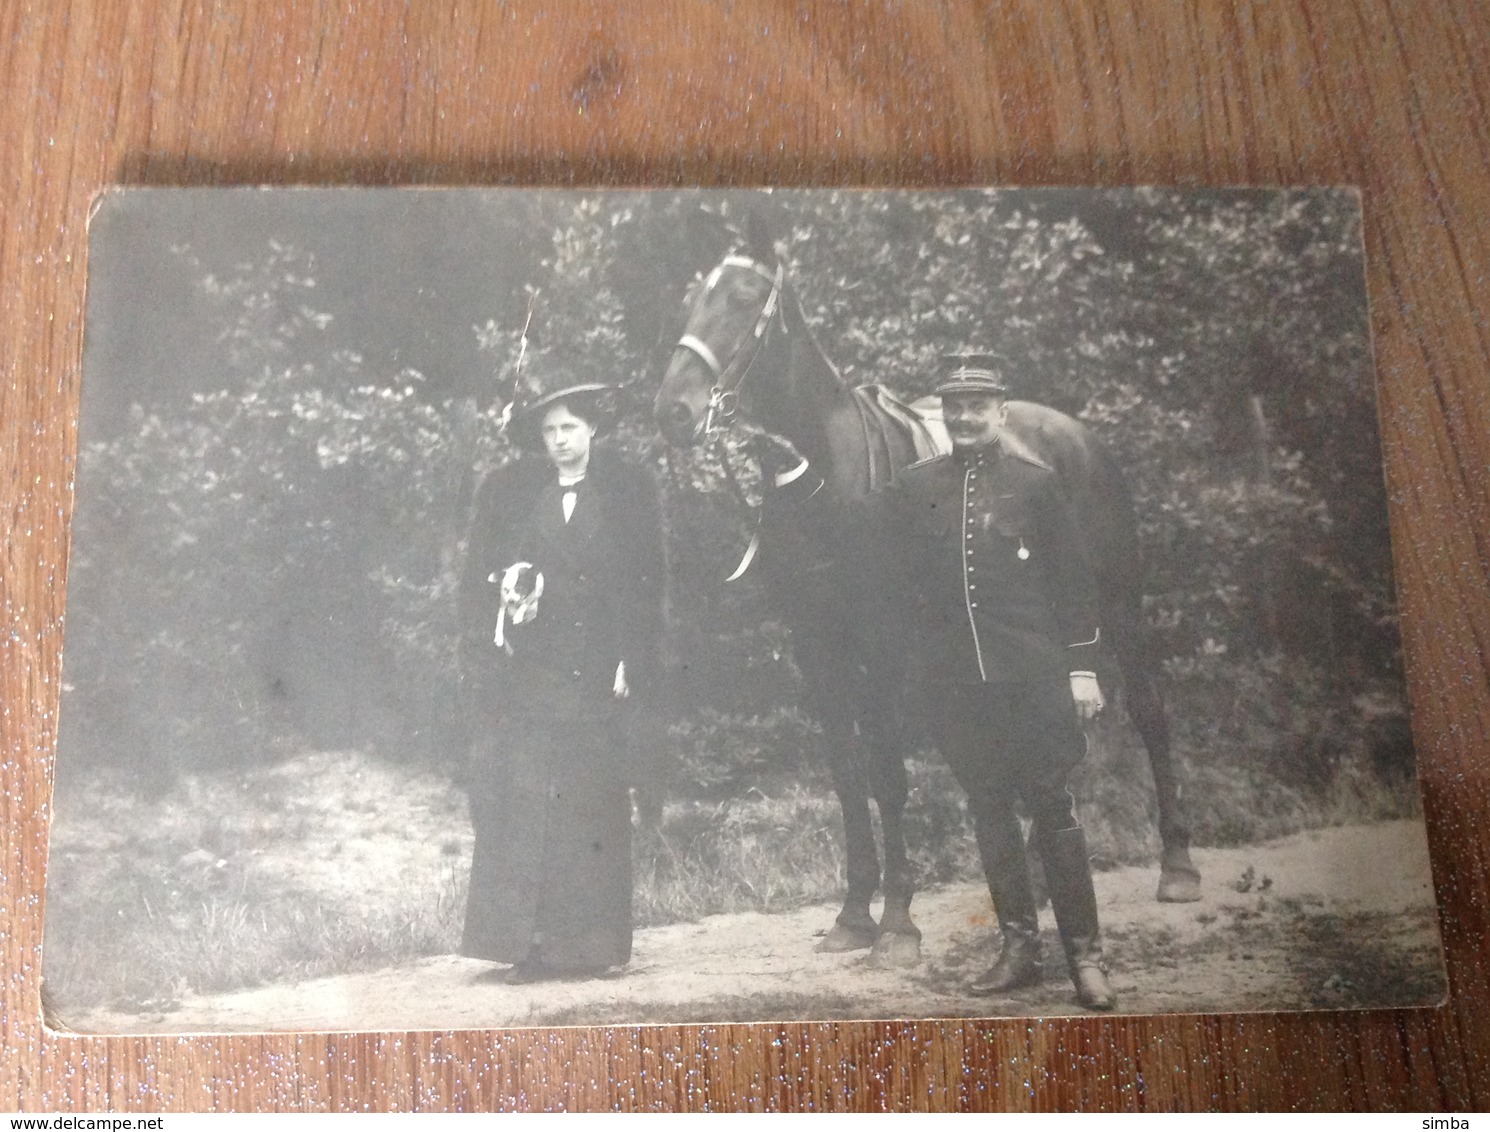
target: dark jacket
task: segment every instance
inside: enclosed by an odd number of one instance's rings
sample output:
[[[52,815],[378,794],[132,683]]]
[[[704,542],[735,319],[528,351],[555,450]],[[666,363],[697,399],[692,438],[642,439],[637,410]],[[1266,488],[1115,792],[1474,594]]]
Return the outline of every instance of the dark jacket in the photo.
[[[942,456],[907,468],[880,499],[882,542],[898,560],[895,601],[909,600],[908,614],[914,622],[921,672],[928,681],[947,683],[1009,683],[1042,680],[1093,669],[1098,637],[1096,587],[1075,519],[1054,470],[1007,433],[999,442],[975,456]]]
[[[595,449],[570,522],[563,522],[560,488],[553,467],[540,458],[523,458],[492,473],[479,490],[459,589],[461,671],[467,709],[476,712],[550,710],[553,695],[604,707],[609,704],[617,663],[623,660],[633,695],[643,695],[655,681],[663,623],[665,564],[659,500],[654,480],[646,470],[619,462],[602,448]],[[500,609],[500,578],[510,564],[530,561],[545,578],[536,618],[526,625],[505,628],[511,652],[493,643]]]
[[[594,968],[625,962],[630,954],[632,896],[628,768],[613,689],[617,664],[624,660],[633,704],[655,680],[662,624],[664,560],[657,489],[648,471],[623,465],[596,449],[567,524],[556,474],[546,460],[526,458],[491,475],[479,493],[460,587],[461,667],[471,754],[466,772],[475,842],[461,953],[502,962],[538,961],[562,968]],[[534,621],[505,629],[512,653],[495,643],[502,572],[518,561],[531,562],[545,578]]]

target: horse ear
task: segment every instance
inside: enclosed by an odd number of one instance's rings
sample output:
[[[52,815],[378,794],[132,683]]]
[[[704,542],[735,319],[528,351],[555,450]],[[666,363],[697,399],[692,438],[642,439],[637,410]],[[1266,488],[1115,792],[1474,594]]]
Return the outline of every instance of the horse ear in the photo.
[[[746,242],[752,256],[763,262],[775,262],[784,257],[786,240],[783,220],[773,202],[758,201],[749,210],[746,217]]]

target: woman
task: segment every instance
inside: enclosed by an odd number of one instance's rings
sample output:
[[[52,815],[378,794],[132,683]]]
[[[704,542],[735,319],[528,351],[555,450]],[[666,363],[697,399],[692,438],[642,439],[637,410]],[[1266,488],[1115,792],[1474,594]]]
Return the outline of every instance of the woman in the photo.
[[[524,456],[493,474],[480,491],[461,584],[463,687],[472,735],[469,784],[475,846],[461,954],[514,965],[504,976],[510,982],[593,975],[629,960],[632,937],[630,819],[620,712],[623,701],[645,691],[656,667],[662,619],[664,557],[657,489],[648,471],[623,464],[595,444],[606,386],[583,383],[554,391],[527,405],[513,421]]]

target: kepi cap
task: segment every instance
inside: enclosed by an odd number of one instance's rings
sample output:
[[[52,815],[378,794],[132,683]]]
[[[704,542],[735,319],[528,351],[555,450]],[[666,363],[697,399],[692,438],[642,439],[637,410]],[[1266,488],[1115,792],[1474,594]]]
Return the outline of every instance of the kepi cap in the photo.
[[[978,394],[994,397],[1005,397],[1009,392],[1009,387],[998,368],[1002,360],[993,354],[958,354],[942,356],[944,374],[942,382],[933,390],[937,397],[960,394]]]

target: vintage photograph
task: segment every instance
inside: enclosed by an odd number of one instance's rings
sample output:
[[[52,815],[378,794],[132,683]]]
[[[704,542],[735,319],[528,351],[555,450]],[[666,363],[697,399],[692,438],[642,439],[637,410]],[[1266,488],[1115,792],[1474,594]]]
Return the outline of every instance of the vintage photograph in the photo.
[[[604,190],[123,189],[98,199],[90,227],[82,392],[43,943],[44,997],[52,1027],[99,1033],[455,1029],[567,1025],[1322,1010],[1435,1005],[1446,988],[1402,669],[1377,418],[1359,196],[1349,189]]]

